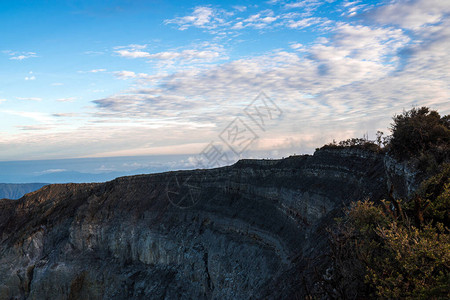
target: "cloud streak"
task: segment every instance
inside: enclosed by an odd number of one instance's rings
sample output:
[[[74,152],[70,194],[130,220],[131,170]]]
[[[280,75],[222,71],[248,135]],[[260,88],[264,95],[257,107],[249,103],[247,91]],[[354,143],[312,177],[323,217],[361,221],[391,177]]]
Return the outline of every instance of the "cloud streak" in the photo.
[[[6,50],[2,52],[10,56],[10,58],[8,59],[13,60],[20,61],[31,58],[37,57],[37,54],[34,52],[18,52],[10,50]]]

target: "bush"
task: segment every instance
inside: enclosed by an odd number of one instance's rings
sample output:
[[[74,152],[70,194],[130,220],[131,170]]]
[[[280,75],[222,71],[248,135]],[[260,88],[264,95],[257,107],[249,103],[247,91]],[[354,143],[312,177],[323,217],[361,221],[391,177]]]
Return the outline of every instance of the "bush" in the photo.
[[[369,201],[358,201],[347,211],[345,216],[333,230],[331,236],[332,253],[334,272],[332,278],[327,282],[329,290],[335,291],[334,298],[376,298],[397,299],[401,298],[412,299],[445,299],[450,297],[448,286],[450,279],[449,271],[450,265],[450,235],[442,223],[427,224],[419,228],[411,225],[407,215],[393,214],[388,201],[384,205],[377,205]]]
[[[383,240],[383,247],[388,251],[386,255],[374,258],[373,263],[367,266],[366,282],[376,289],[376,295],[381,298],[399,299],[399,298],[422,299],[450,298],[450,293],[448,288],[450,281],[449,271],[450,261],[450,235],[444,232],[443,224],[438,224],[439,229],[428,224],[421,230],[413,226],[408,227],[392,222],[389,226],[377,228],[376,232]]]
[[[421,226],[425,223],[432,222],[433,224],[440,222],[449,228],[450,224],[450,164],[445,164],[441,167],[442,171],[437,174],[422,182],[421,186],[412,200],[407,203],[406,208],[415,219],[417,226]]]
[[[399,160],[407,160],[411,158],[420,158],[421,162],[421,170],[425,171],[431,165],[438,165],[449,159],[450,145],[450,120],[449,116],[441,117],[438,112],[425,107],[414,108],[399,115],[394,116],[391,126],[392,135],[388,147],[391,154]]]
[[[373,141],[361,138],[351,138],[337,143],[334,141],[321,147],[320,149],[340,149],[344,148],[357,149],[361,149],[370,151],[377,152],[381,151],[382,148]]]
[[[348,299],[384,298],[389,299],[450,299],[450,214],[450,116],[442,116],[426,107],[412,109],[394,117],[391,127],[392,136],[384,138],[382,132],[377,133],[376,143],[363,139],[351,139],[326,145],[321,148],[358,148],[376,151],[387,151],[399,160],[409,160],[421,173],[421,177],[425,179],[414,196],[404,202],[391,198],[389,202],[383,200],[376,204],[369,201],[358,201],[353,204],[329,231],[332,263],[331,274],[324,275],[323,288],[331,298]]]

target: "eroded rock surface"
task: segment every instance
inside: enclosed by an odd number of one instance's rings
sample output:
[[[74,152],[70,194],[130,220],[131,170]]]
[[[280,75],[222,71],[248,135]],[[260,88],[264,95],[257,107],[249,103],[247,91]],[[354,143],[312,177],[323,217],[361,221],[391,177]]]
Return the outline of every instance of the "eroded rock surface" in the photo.
[[[208,170],[183,171],[124,177],[106,183],[51,185],[23,197],[18,201],[0,200],[0,299],[251,299],[257,298],[278,299],[305,296],[315,269],[323,267],[326,262],[326,226],[352,201],[370,197],[374,200],[384,198],[392,181],[391,171],[396,162],[390,160],[388,169],[384,155],[358,150],[318,150],[313,156],[295,156],[280,160],[242,160],[232,166]],[[410,187],[401,186],[395,189],[404,194]]]

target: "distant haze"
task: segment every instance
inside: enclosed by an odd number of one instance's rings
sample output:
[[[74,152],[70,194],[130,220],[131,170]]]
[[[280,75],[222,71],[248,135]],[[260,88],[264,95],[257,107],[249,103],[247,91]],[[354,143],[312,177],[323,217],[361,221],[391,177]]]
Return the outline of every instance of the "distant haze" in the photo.
[[[182,163],[188,158],[185,156],[158,156],[156,157],[149,156],[145,157],[122,157],[100,158],[71,159],[53,160],[18,161],[6,162],[0,162],[0,183],[28,183],[37,182],[56,183],[79,182],[101,182],[113,179],[120,176],[131,175],[145,173],[151,173],[188,168]]]

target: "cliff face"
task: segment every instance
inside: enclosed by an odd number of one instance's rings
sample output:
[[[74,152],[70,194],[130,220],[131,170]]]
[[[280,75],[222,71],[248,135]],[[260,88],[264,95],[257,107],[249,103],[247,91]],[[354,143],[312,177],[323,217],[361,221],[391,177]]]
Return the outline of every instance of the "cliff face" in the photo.
[[[365,198],[380,199],[385,197],[392,179],[393,162],[386,168],[384,156],[359,150],[319,150],[312,156],[297,156],[279,160],[242,160],[232,166],[208,170],[181,171],[119,178],[110,182],[97,184],[71,184],[47,186],[16,201],[0,200],[0,299],[138,299],[151,297],[157,299],[218,299],[283,298],[304,295],[313,278],[314,269],[327,267],[323,256],[327,251],[325,227],[352,201]],[[406,190],[403,186],[395,189],[402,193]]]

